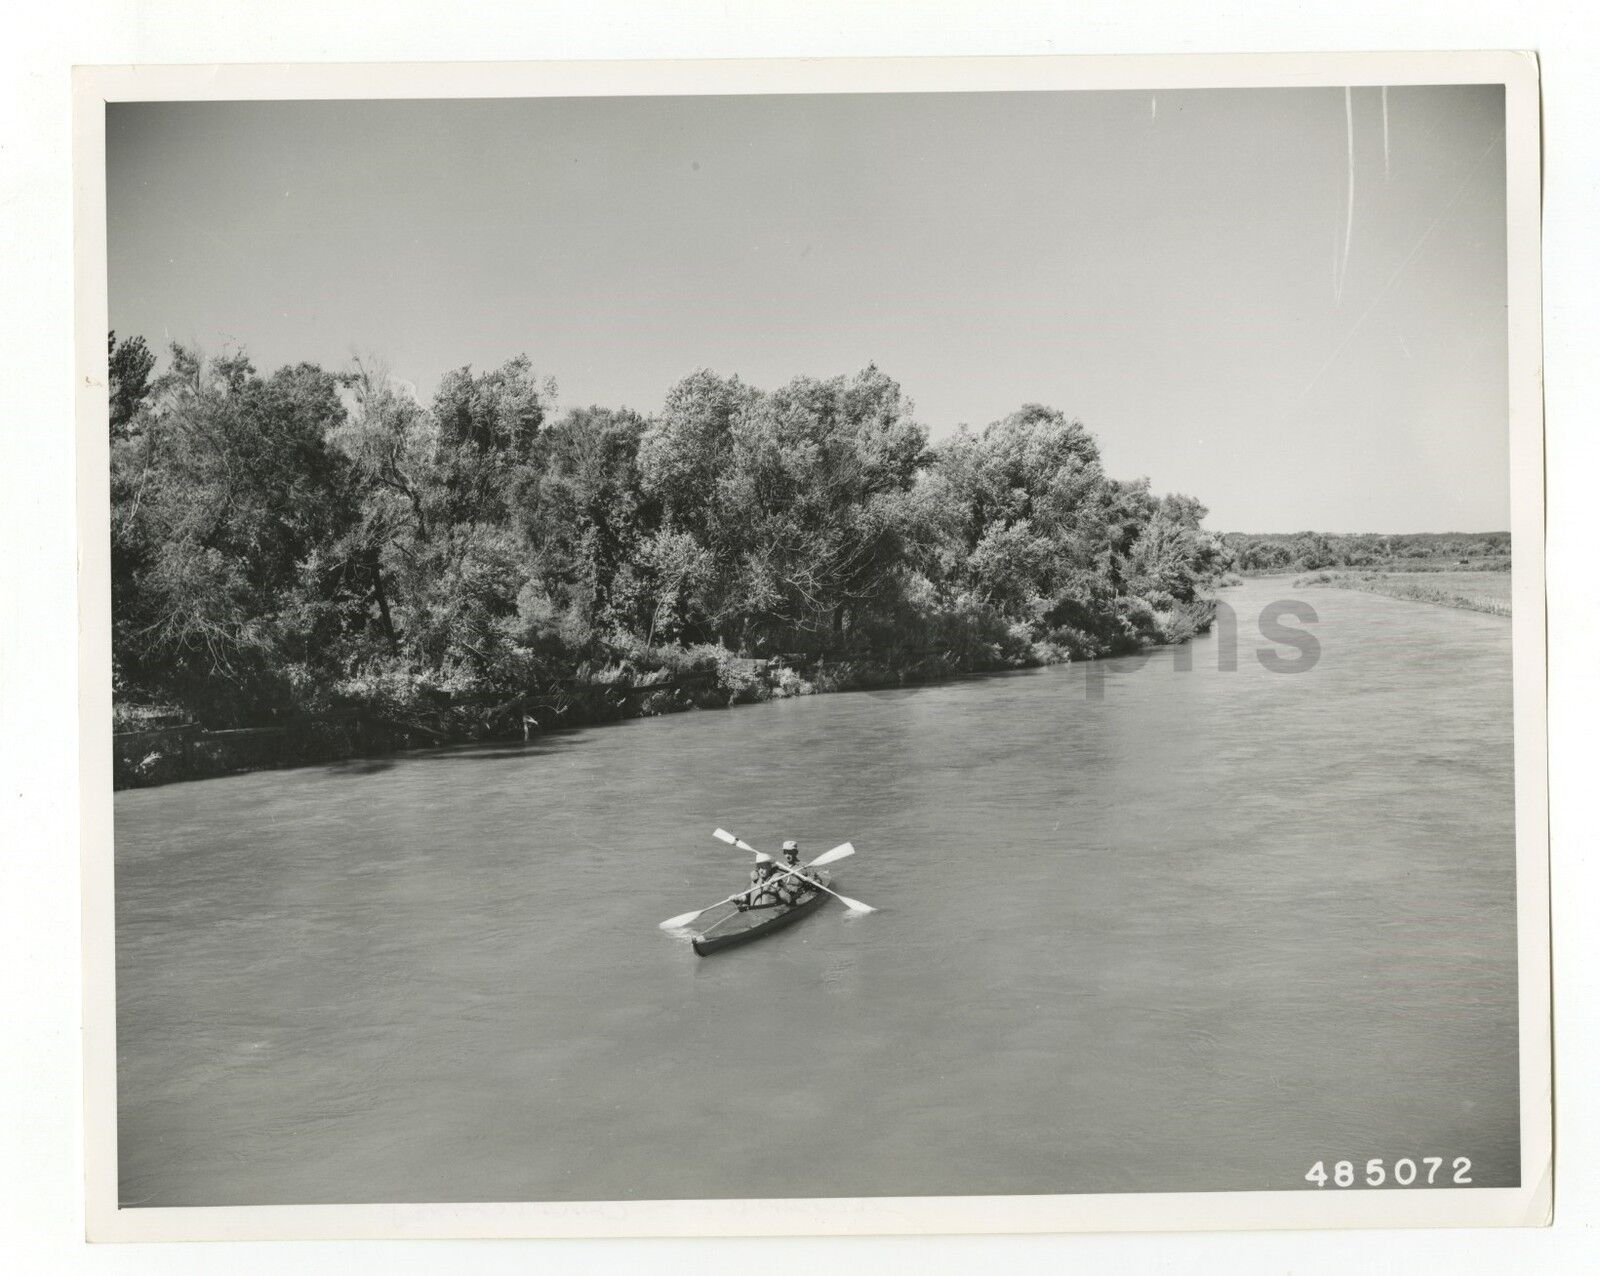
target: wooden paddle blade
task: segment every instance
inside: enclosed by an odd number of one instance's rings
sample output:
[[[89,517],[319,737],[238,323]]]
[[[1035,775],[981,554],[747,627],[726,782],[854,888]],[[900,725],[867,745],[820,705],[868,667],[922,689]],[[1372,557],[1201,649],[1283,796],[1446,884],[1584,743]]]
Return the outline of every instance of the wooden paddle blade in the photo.
[[[741,839],[736,839],[734,843],[738,848],[758,855],[763,853]]]
[[[697,919],[706,910],[702,909],[677,916],[660,923],[660,930],[671,930],[678,929]]]
[[[719,827],[713,831],[713,836],[717,839],[729,844],[737,844],[738,840],[736,836],[726,830]]]
[[[875,908],[855,899],[836,893],[841,902],[845,904],[850,911],[863,914],[877,912]]]
[[[819,856],[811,862],[811,866],[820,866],[832,863],[854,854],[854,846],[848,842],[835,847]]]

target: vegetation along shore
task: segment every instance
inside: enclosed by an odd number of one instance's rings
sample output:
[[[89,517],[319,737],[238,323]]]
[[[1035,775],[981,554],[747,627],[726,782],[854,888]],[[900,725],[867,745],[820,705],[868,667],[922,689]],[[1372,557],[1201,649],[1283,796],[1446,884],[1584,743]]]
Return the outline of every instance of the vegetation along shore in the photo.
[[[1416,571],[1323,571],[1296,578],[1295,587],[1327,586],[1381,594],[1402,599],[1509,617],[1511,613],[1511,576],[1508,570]]]
[[[1249,576],[1294,574],[1294,588],[1339,587],[1415,601],[1509,617],[1511,613],[1511,538],[1508,532],[1338,535],[1304,532],[1292,534],[1226,534],[1222,537],[1232,569]]]
[[[1472,533],[1328,534],[1308,531],[1290,534],[1224,533],[1222,540],[1234,569],[1244,576],[1313,572],[1326,569],[1357,568],[1386,572],[1509,572],[1511,567],[1511,535],[1507,532]]]
[[[163,369],[141,338],[109,341],[116,782],[121,786],[465,740],[511,737],[594,721],[1103,656],[1187,639],[1211,624],[1210,590],[1233,560],[1196,499],[1107,476],[1090,431],[1053,408],[1030,403],[984,428],[932,443],[898,384],[875,367],[829,380],[802,377],[770,392],[706,370],[685,377],[650,416],[623,408],[556,408],[554,386],[521,357],[485,372],[462,367],[443,376],[428,403],[370,363],[333,372],[305,362],[262,375],[242,351],[211,357],[174,344]]]

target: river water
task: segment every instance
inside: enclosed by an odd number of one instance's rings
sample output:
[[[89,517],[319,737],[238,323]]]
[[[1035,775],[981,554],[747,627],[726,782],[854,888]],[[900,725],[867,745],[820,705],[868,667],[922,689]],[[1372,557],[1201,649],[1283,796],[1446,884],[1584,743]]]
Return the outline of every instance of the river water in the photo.
[[[1240,619],[1236,670],[1215,633],[1192,644],[1187,672],[1168,653],[1105,664],[1098,698],[1083,666],[649,719],[540,738],[123,792],[116,797],[119,1143],[123,1203],[161,1205],[1297,1189],[1314,1161],[1468,1156],[1476,1185],[1515,1184],[1518,1149],[1509,621],[1339,589],[1308,591],[1321,658],[1298,675],[1265,670],[1255,616],[1290,583],[1273,579],[1228,591]],[[836,866],[835,886],[881,910],[858,918],[834,904],[765,941],[702,959],[656,923],[738,889],[749,858],[708,836],[719,823],[768,849],[794,835],[809,856],[850,838],[858,853]]]

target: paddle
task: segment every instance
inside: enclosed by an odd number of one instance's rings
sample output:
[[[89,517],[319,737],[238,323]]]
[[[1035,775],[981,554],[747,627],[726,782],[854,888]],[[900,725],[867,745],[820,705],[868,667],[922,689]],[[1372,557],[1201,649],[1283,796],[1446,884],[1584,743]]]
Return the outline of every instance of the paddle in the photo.
[[[757,862],[775,862],[775,857],[760,851],[722,828],[716,828],[713,833],[714,837],[726,843],[734,845],[740,849],[750,852],[756,856]]]
[[[747,888],[709,906],[671,918],[659,925],[662,930],[673,930],[685,926],[713,908],[732,902],[766,886],[779,878],[801,872],[797,866],[785,870],[759,887]],[[820,856],[806,867],[814,868],[838,861],[854,853],[854,848],[849,842],[838,846]],[[810,878],[805,878],[810,884],[841,900],[851,912],[868,913],[878,911],[870,906],[837,893]]]

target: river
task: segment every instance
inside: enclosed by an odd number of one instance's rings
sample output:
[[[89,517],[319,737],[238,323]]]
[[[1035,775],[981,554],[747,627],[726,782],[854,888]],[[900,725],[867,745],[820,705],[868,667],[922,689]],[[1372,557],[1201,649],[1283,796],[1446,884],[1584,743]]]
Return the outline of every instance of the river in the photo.
[[[1185,672],[1168,652],[1105,664],[1098,698],[1083,665],[642,720],[537,738],[121,792],[115,796],[120,1180],[124,1205],[168,1205],[1302,1189],[1314,1161],[1469,1156],[1476,1185],[1516,1184],[1518,1147],[1510,625],[1505,619],[1337,589],[1308,590],[1321,657],[1298,675],[1265,670],[1255,616],[1291,586],[1279,578],[1226,592],[1240,619],[1237,669],[1220,668],[1218,634],[1195,641]],[[858,918],[834,904],[763,942],[701,959],[656,923],[736,890],[750,858],[708,836],[720,824],[769,849],[793,835],[808,856],[852,839],[834,885],[881,910]]]

